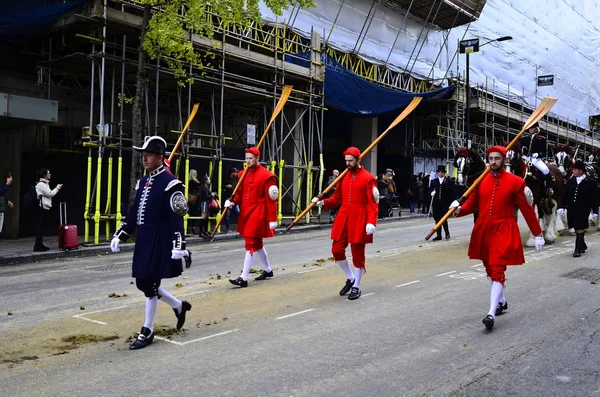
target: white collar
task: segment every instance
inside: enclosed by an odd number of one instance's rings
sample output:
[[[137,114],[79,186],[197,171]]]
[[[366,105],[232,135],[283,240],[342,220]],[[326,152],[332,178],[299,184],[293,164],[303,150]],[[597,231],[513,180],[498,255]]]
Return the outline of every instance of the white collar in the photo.
[[[576,177],[576,180],[578,184],[584,179],[585,179],[586,175],[584,174],[580,175],[582,176]]]
[[[150,177],[154,177],[159,174],[165,171],[165,169],[163,165],[160,166],[149,174]]]

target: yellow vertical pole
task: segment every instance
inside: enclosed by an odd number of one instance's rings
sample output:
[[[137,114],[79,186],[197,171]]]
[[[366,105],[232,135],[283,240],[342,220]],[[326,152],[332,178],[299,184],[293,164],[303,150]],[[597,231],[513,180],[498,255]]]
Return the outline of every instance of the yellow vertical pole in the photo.
[[[118,171],[117,180],[116,213],[116,219],[115,230],[118,228],[122,220],[122,215],[121,211],[122,207],[121,197],[122,181],[122,158],[120,155],[118,158]]]
[[[186,200],[189,196],[189,179],[190,161],[188,156],[186,159],[185,165],[185,169],[184,176],[185,174],[184,187],[184,194],[186,198]],[[187,230],[187,228],[188,220],[190,216],[189,211],[188,212],[184,217],[184,235],[186,234]]]
[[[278,224],[281,225],[282,217],[282,197],[283,181],[283,177],[285,162],[283,159],[279,161],[278,178],[278,189],[279,193],[278,204]]]
[[[105,212],[105,215],[111,215],[112,197],[112,181],[113,161],[112,152],[108,159],[107,192],[107,200]],[[110,242],[110,223],[109,219],[105,219],[106,240]]]
[[[217,192],[221,206],[224,204],[224,198],[220,196],[223,191],[223,163],[222,159],[219,159],[218,166],[218,173],[217,171],[218,177],[217,188]],[[218,228],[217,233],[220,233],[221,225],[220,219],[221,217],[221,211],[219,211],[216,218],[217,223],[219,226],[219,230]]]
[[[296,203],[295,214],[296,218],[300,213],[301,209],[300,210],[301,204],[301,194],[302,178],[302,174],[303,170],[301,168],[297,168],[297,184],[298,198],[298,202]],[[301,167],[301,165],[300,161],[296,164]]]
[[[100,220],[100,213],[101,191],[101,187],[102,165],[102,157],[99,155],[97,162],[97,177],[96,181],[97,181],[95,210],[94,219],[94,243],[99,244]]]
[[[312,174],[312,170],[313,162],[309,161],[306,169],[307,173],[306,195],[306,207],[307,207],[311,204],[312,196],[312,181],[313,177]],[[310,210],[306,215],[306,222],[310,224]]]
[[[89,237],[90,221],[89,217],[90,211],[91,187],[92,163],[91,150],[90,148],[90,152],[88,156],[87,174],[86,195],[86,201],[84,214],[85,224],[84,240],[86,243],[89,242]]]
[[[323,155],[321,152],[319,162],[320,160],[319,180],[319,184],[317,190],[319,192],[321,192],[321,189],[323,185],[325,168],[324,163]],[[318,207],[318,213],[319,215],[323,212],[322,211],[321,207]]]

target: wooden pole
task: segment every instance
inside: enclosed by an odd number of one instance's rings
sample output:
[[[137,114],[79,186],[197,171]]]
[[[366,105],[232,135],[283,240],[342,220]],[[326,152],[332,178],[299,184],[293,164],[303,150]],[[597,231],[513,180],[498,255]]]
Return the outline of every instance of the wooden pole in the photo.
[[[187,131],[197,112],[199,107],[199,104],[194,104],[194,105],[186,123],[174,148],[171,152],[171,153],[168,159],[168,160],[170,164],[177,151],[183,140],[184,136]]]
[[[288,86],[284,87],[280,98],[274,110],[270,120],[259,142],[256,146],[257,149],[261,149],[260,148],[266,138],[267,134],[275,120],[283,108],[291,93],[293,86]],[[225,207],[222,212],[220,217],[210,237],[211,241],[214,239],[215,234],[227,213],[229,208]],[[236,193],[244,180],[248,170],[247,166],[243,172],[232,194],[232,198]]]
[[[422,101],[422,97],[414,97],[412,100],[402,112],[389,126],[382,134],[363,151],[359,158],[361,159],[373,149],[383,138],[389,131],[408,116],[417,106]],[[328,193],[347,173],[348,169],[347,168],[324,190],[316,196],[319,200]],[[298,215],[286,229],[286,233],[317,204],[312,202],[300,215]]]
[[[506,150],[510,150],[517,142],[523,134],[526,131],[534,124],[542,118],[553,106],[557,100],[557,98],[545,97],[526,122],[521,130],[510,143],[506,146]],[[463,204],[467,198],[483,179],[491,170],[488,166],[463,195],[458,200],[460,204]],[[455,208],[451,208],[426,236],[424,240],[428,240],[455,211]]]

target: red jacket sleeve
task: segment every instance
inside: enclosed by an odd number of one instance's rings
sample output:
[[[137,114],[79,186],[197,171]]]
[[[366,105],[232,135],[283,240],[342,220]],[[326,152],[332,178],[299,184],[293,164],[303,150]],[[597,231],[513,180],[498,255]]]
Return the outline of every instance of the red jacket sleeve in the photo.
[[[527,223],[529,228],[534,236],[538,236],[542,234],[542,231],[536,214],[533,208],[527,201],[524,191],[526,184],[523,180],[517,191],[517,198],[516,196],[517,205],[524,217]]]
[[[478,198],[479,186],[473,190],[466,200],[461,206],[460,213],[455,216],[460,217],[465,216],[473,213],[478,210]]]
[[[341,190],[342,182],[346,176],[343,177],[337,184],[333,194],[332,197],[323,199],[324,202],[323,209],[328,209],[337,207],[341,206],[342,202],[342,188]]]

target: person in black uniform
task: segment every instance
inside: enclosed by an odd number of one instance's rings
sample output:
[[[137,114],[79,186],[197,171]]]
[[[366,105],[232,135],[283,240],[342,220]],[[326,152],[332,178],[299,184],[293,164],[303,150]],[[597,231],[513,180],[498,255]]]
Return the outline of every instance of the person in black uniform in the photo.
[[[553,177],[548,167],[545,162],[547,155],[547,145],[546,138],[541,135],[539,131],[539,126],[537,122],[532,126],[531,126],[523,136],[518,140],[521,147],[522,156],[525,161],[529,162],[539,170],[543,175],[543,182],[548,197],[553,195]]]
[[[184,195],[184,185],[166,170],[163,164],[163,158],[166,148],[166,141],[159,136],[146,137],[142,147],[133,147],[133,149],[142,152],[143,165],[148,174],[139,180],[136,186],[136,198],[124,221],[115,233],[111,243],[111,250],[118,253],[120,243],[126,241],[137,228],[137,232],[132,265],[132,275],[136,280],[136,287],[146,295],[146,313],[145,322],[138,337],[130,346],[132,350],[144,348],[154,340],[153,326],[159,299],[173,307],[177,320],[176,329],[181,329],[185,322],[186,312],[192,308],[190,303],[176,299],[160,285],[162,279],[178,277],[182,272],[182,259],[189,256],[184,238],[183,217],[188,211],[187,201]]]
[[[430,186],[430,191],[433,198],[432,203],[432,211],[434,219],[436,223],[440,221],[448,211],[450,205],[457,197],[455,185],[451,179],[446,177],[446,167],[440,164],[437,169],[437,173],[438,177],[432,180]],[[444,231],[446,239],[450,239],[448,221],[446,220],[443,224]],[[432,241],[438,241],[442,239],[441,234],[441,228],[437,230],[437,235]]]
[[[581,161],[577,161],[573,167],[573,175],[567,182],[565,188],[557,213],[560,215],[564,214],[566,207],[567,213],[568,227],[575,229],[576,235],[576,239],[573,257],[580,257],[582,253],[586,253],[587,247],[584,237],[585,233],[589,226],[588,217],[591,211],[596,220],[598,216],[598,203],[596,197],[597,184],[595,180],[588,178],[585,174],[585,164]]]

